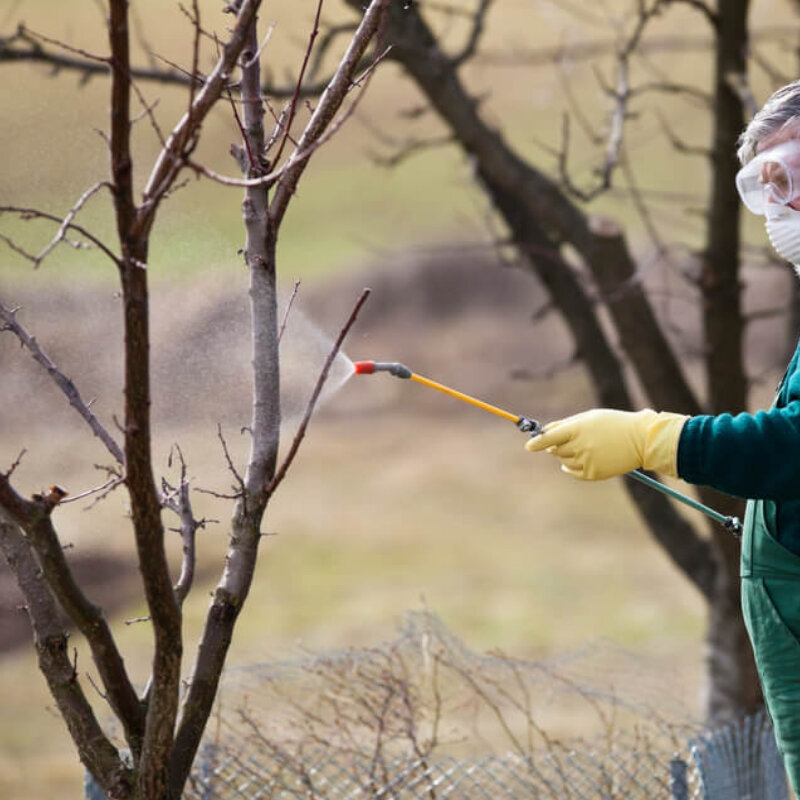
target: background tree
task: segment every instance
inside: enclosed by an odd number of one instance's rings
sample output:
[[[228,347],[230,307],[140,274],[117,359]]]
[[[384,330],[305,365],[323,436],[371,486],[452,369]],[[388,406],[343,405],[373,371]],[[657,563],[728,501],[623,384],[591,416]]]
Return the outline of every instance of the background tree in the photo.
[[[562,140],[551,145],[539,161],[524,157],[485,110],[486,101],[473,93],[464,75],[471,61],[479,61],[479,44],[490,14],[491,0],[472,3],[462,46],[444,45],[450,27],[436,28],[434,12],[423,3],[404,13],[393,7],[388,22],[389,58],[400,65],[446,128],[446,139],[461,149],[472,165],[478,183],[492,202],[518,254],[520,266],[535,273],[571,332],[576,354],[592,378],[598,404],[623,409],[638,407],[637,383],[648,405],[686,414],[735,412],[746,408],[751,379],[745,368],[744,338],[748,320],[743,310],[741,269],[743,248],[739,202],[734,186],[736,141],[755,102],[749,80],[748,0],[712,4],[690,0],[640,0],[614,21],[618,27],[612,47],[615,77],[600,79],[610,107],[605,134],[592,133],[604,154],[588,188],[579,188],[570,172],[569,118],[565,119]],[[632,118],[667,94],[702,101],[711,116],[709,145],[696,149],[706,162],[693,190],[705,186],[705,234],[700,244],[687,243],[696,263],[686,271],[702,315],[703,392],[692,386],[665,321],[656,314],[625,228],[609,216],[592,212],[593,205],[613,188],[619,172],[626,171],[630,200],[645,218],[663,255],[675,245],[660,238],[625,149],[625,132]],[[625,486],[655,540],[701,594],[708,607],[708,717],[715,722],[755,710],[761,700],[750,649],[739,612],[738,543],[727,531],[713,525],[706,535],[680,515],[665,498],[627,478]],[[671,81],[668,75],[646,80],[634,69],[639,54],[644,60],[646,32],[658,18],[689,9],[708,34],[708,71],[695,85]],[[669,162],[688,150],[664,122],[665,144],[659,157]],[[702,489],[702,499],[730,513],[741,513],[737,502]],[[585,123],[586,113],[577,107],[572,115]]]
[[[109,0],[108,55],[99,56],[66,48],[68,58],[110,75],[109,131],[110,179],[87,190],[63,218],[43,210],[2,204],[0,214],[50,222],[58,229],[48,245],[36,254],[6,235],[3,241],[38,267],[59,244],[98,248],[118,269],[124,318],[124,414],[120,421],[121,446],[20,321],[17,308],[1,304],[2,330],[10,332],[50,374],[114,460],[102,492],[125,486],[153,640],[152,674],[142,694],[136,691],[103,610],[89,600],[73,576],[53,515],[64,495],[58,486],[27,499],[13,484],[19,458],[0,474],[0,545],[26,599],[41,670],[83,762],[110,798],[179,798],[210,713],[235,625],[251,586],[266,508],[295,456],[327,370],[365,295],[361,298],[328,359],[296,437],[282,462],[278,458],[280,419],[276,244],[283,217],[311,155],[345,120],[339,111],[348,95],[362,87],[372,69],[362,70],[362,57],[379,29],[390,0],[373,0],[363,11],[349,44],[318,101],[308,115],[300,105],[302,74],[318,29],[313,29],[300,78],[281,114],[275,114],[272,137],[265,136],[264,110],[272,105],[261,93],[260,45],[256,25],[259,0],[242,0],[225,8],[235,16],[224,42],[203,27],[196,1],[186,12],[193,29],[192,64],[183,73],[189,89],[185,113],[165,136],[152,107],[143,97],[131,65],[129,8],[126,0]],[[181,687],[184,641],[181,606],[193,583],[196,530],[205,523],[193,515],[187,469],[179,450],[181,473],[179,485],[157,480],[152,454],[149,301],[150,248],[157,213],[186,170],[244,190],[245,262],[249,273],[253,348],[253,395],[250,454],[243,472],[227,457],[235,482],[229,548],[211,601],[188,683]],[[194,157],[202,127],[215,103],[227,96],[241,129],[242,144],[233,150],[245,177],[225,178],[208,169]],[[67,645],[68,633],[56,610],[61,609],[88,641],[102,684],[102,692],[122,730],[132,760],[123,758],[90,702]],[[135,99],[161,145],[138,198],[132,142]],[[79,214],[90,197],[104,191],[112,202],[118,242],[113,246],[79,224]],[[184,558],[179,580],[173,586],[165,544],[164,509],[175,513],[179,519]],[[216,53],[213,69],[205,76],[200,69],[201,58],[209,53]],[[42,46],[20,30],[15,41],[36,50]],[[304,122],[298,135],[291,125],[297,120]]]

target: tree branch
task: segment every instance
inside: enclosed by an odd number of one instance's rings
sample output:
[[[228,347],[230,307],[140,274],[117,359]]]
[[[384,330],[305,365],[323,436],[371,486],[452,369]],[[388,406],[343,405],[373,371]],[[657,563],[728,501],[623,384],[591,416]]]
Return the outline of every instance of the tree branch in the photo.
[[[34,264],[34,268],[38,268],[41,263],[58,244],[65,239],[66,233],[76,215],[89,199],[93,195],[103,188],[111,188],[109,183],[103,181],[86,190],[76,202],[64,218],[56,234],[49,244],[37,255]]]
[[[251,584],[260,540],[259,530],[266,503],[263,487],[274,470],[279,440],[280,418],[275,249],[277,232],[269,223],[267,186],[260,185],[246,188],[243,209],[246,238],[244,252],[250,278],[251,319],[253,340],[253,407],[251,425],[251,445],[247,469],[233,513],[232,532],[225,569],[216,589],[198,648],[192,675],[182,708],[170,764],[170,784],[173,794],[179,796],[186,781],[211,708],[232,636],[235,623]],[[246,27],[241,56],[243,115],[243,152],[249,154],[241,161],[248,178],[262,175],[261,157],[264,151],[263,107],[260,86],[260,64],[256,23],[254,18]],[[225,447],[230,468],[236,474]]]
[[[189,485],[185,460],[181,449],[175,445],[180,465],[179,485],[175,487],[171,486],[166,480],[162,478],[163,504],[177,515],[180,521],[180,532],[183,548],[183,556],[180,574],[174,589],[178,605],[182,606],[191,589],[194,580],[196,561],[196,531],[203,526],[205,522],[195,519],[192,508]]]
[[[36,340],[19,322],[16,318],[18,309],[9,309],[0,301],[0,319],[3,323],[0,327],[0,331],[6,330],[14,334],[29,351],[34,359],[45,369],[67,398],[70,404],[88,424],[95,436],[101,440],[109,452],[119,465],[124,465],[124,456],[122,450],[112,436],[91,411],[88,404],[84,401],[74,383],[61,372],[42,349]]]
[[[454,66],[458,67],[466,61],[474,57],[479,42],[485,30],[485,20],[491,4],[494,0],[479,0],[478,7],[472,15],[472,24],[470,34],[466,43],[462,50],[455,56],[452,59]]]
[[[66,55],[46,49],[33,36],[39,37],[21,25],[13,35],[0,38],[0,64],[39,63],[51,67],[54,72],[65,70],[81,73],[83,82],[97,75],[107,76],[110,72],[109,60],[99,57],[92,57],[61,43],[48,39],[43,39],[76,55]],[[128,72],[132,81],[142,81],[168,85],[201,87],[207,79],[198,72],[193,78],[190,71],[161,58],[171,69],[162,69],[151,67],[131,67]],[[302,86],[298,90],[296,81],[282,85],[267,81],[262,84],[262,93],[277,99],[290,99],[296,95],[301,98],[318,97],[329,83],[329,78],[315,81]],[[236,92],[237,86],[230,82],[226,88]],[[342,26],[343,31],[347,28],[352,26]]]
[[[295,91],[289,103],[287,118],[283,126],[283,132],[279,142],[277,152],[272,158],[274,163],[279,163],[286,141],[289,136],[296,112],[299,99],[299,93],[314,45],[319,32],[320,17],[322,9],[323,0],[318,0],[316,12],[308,43],[297,80]]]
[[[194,150],[196,134],[209,112],[227,86],[230,75],[245,45],[246,33],[260,5],[260,0],[243,0],[235,25],[219,59],[211,73],[195,96],[190,109],[173,129],[149,177],[143,193],[143,202],[133,231],[139,236],[146,235],[152,225],[157,207]]]
[[[14,575],[26,602],[26,609],[32,626],[39,667],[48,684],[51,693],[77,747],[81,760],[92,774],[101,776],[104,784],[115,788],[129,785],[131,780],[130,772],[121,761],[117,750],[103,732],[94,712],[79,683],[75,669],[69,659],[67,646],[69,635],[60,622],[57,606],[29,543],[18,527],[0,512],[0,550]]]
[[[136,211],[133,195],[133,168],[130,147],[130,61],[127,11],[127,4],[121,0],[110,0],[108,28],[111,55],[110,60],[112,80],[111,85],[111,103],[110,152],[118,237],[122,248],[123,260],[130,257],[130,238]]]
[[[245,256],[249,271],[253,340],[254,401],[251,427],[251,449],[244,481],[244,492],[234,507],[231,539],[224,572],[216,588],[198,649],[176,734],[171,767],[171,787],[178,794],[187,777],[212,705],[237,618],[251,586],[261,535],[260,528],[277,462],[280,421],[278,339],[279,327],[275,281],[275,254],[278,232],[286,207],[307,162],[307,156],[298,163],[297,152],[311,152],[317,147],[353,84],[353,73],[388,9],[390,0],[372,0],[347,51],[304,130],[271,204],[264,186],[247,187],[243,207],[246,235]],[[243,57],[242,86],[244,106],[244,127],[252,153],[263,152],[263,117],[258,79],[257,37],[254,24],[248,34],[248,57]]]
[[[614,87],[604,87],[606,94],[611,97],[613,104],[609,115],[608,132],[603,164],[596,171],[599,177],[595,186],[588,190],[580,190],[571,181],[567,168],[567,156],[569,144],[569,133],[568,118],[565,118],[562,137],[563,141],[559,167],[563,183],[570,194],[587,203],[611,188],[613,175],[619,163],[625,125],[629,115],[629,103],[636,93],[630,84],[630,58],[637,50],[647,27],[651,20],[659,14],[664,4],[671,0],[654,0],[649,8],[643,0],[640,4],[635,26],[625,42],[617,49],[616,80]]]
[[[111,0],[108,27],[112,64],[110,148],[117,230],[122,253],[119,270],[123,297],[125,341],[125,455],[132,521],[147,605],[151,616],[155,642],[151,680],[148,685],[146,720],[137,773],[137,794],[148,797],[164,796],[168,782],[167,766],[177,711],[182,643],[180,612],[173,591],[164,545],[164,534],[160,502],[152,470],[150,415],[149,306],[147,275],[148,227],[139,225],[140,213],[134,202],[131,145],[128,0]],[[172,182],[165,181],[162,196]],[[152,204],[149,212],[154,213],[156,204]]]
[[[710,149],[706,146],[693,146],[686,143],[677,136],[660,110],[656,110],[656,114],[663,132],[673,148],[677,152],[686,155],[699,156],[709,160],[711,154]]]
[[[668,2],[676,4],[683,4],[695,9],[703,16],[704,16],[714,30],[718,30],[720,26],[720,14],[712,9],[711,6],[701,0],[668,0]]]
[[[558,248],[567,242],[577,250],[607,297],[615,298],[623,286],[627,301],[607,304],[625,348],[648,394],[658,406],[694,414],[699,408],[638,280],[636,267],[621,231],[615,226],[590,219],[566,198],[553,181],[518,157],[508,146],[499,132],[490,128],[479,116],[473,99],[469,97],[451,64],[415,8],[405,11],[392,7],[385,32],[392,47],[390,57],[400,62],[456,137],[476,167],[477,176],[505,220],[521,253],[542,281],[570,327],[581,356],[590,372],[600,403],[618,408],[633,407],[622,370],[591,300]],[[642,512],[672,556],[684,550],[697,552],[699,537],[665,499],[628,487]],[[716,564],[710,557],[689,566],[690,578],[703,593],[713,591]],[[359,0],[346,0],[353,7]]]
[[[339,333],[324,363],[291,446],[284,459],[270,483],[267,492],[268,496],[272,496],[285,477],[299,449],[332,365],[341,348],[343,342],[355,322],[360,311],[370,294],[370,290],[366,287],[359,297],[349,317]]]
[[[308,71],[308,79],[312,81],[316,79],[321,70],[326,55],[333,44],[339,36],[344,34],[352,36],[357,28],[355,24],[349,23],[328,27],[321,39],[313,55]],[[323,82],[322,89],[330,82],[330,77]]]
[[[353,85],[354,77],[364,53],[381,25],[390,5],[390,0],[372,0],[365,13],[334,75],[318,103],[288,163],[288,168],[277,184],[274,197],[270,205],[270,217],[273,225],[279,226],[300,178],[308,163],[308,156],[313,150],[315,143],[322,137]]]
[[[67,562],[51,520],[53,506],[44,499],[27,501],[11,488],[7,473],[0,473],[0,507],[7,517],[25,531],[36,553],[38,561],[45,579],[63,609],[85,637],[89,645],[112,707],[123,726],[128,743],[134,753],[138,753],[144,730],[144,716],[136,694],[128,678],[122,659],[102,610],[88,600],[76,582]]]
[[[65,218],[33,208],[5,205],[0,205],[0,216],[4,213],[16,214],[23,220],[42,219],[56,223],[64,227]],[[66,223],[66,229],[75,231],[94,245],[113,261],[118,266],[121,259],[97,237],[81,226],[70,221]],[[13,250],[37,266],[42,260],[39,255],[29,253],[17,245],[8,237],[0,236]],[[61,241],[65,241],[62,236]],[[76,245],[70,242],[72,246]]]

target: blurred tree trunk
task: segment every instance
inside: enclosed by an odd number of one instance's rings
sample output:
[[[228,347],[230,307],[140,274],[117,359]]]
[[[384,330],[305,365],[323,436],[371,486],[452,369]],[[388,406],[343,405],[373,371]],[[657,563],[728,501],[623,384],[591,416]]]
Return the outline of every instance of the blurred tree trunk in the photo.
[[[746,409],[748,382],[744,367],[743,344],[745,320],[742,308],[740,269],[740,231],[741,205],[735,188],[735,176],[739,167],[736,151],[738,138],[745,124],[745,111],[742,99],[734,89],[732,77],[747,75],[748,20],[749,0],[727,0],[719,3],[715,17],[711,20],[715,58],[712,116],[712,138],[710,151],[711,179],[705,250],[703,255],[700,285],[703,300],[704,346],[709,413],[738,412]],[[716,545],[715,554],[720,560],[715,601],[709,605],[708,656],[711,679],[709,690],[709,705],[712,718],[728,708],[752,711],[761,698],[760,687],[755,671],[750,643],[740,617],[739,544],[718,527],[712,531]],[[721,494],[711,494],[711,502],[726,513],[738,513],[739,502]]]
[[[392,46],[390,55],[410,76],[474,166],[478,180],[504,220],[527,268],[537,274],[572,333],[577,351],[592,379],[599,403],[624,409],[633,407],[624,372],[598,315],[602,306],[610,314],[625,357],[655,407],[688,414],[699,414],[704,406],[696,399],[643,289],[624,232],[611,220],[591,217],[562,186],[515,153],[498,130],[493,129],[481,115],[478,101],[465,90],[458,68],[473,55],[486,3],[476,13],[474,34],[469,46],[457,58],[446,53],[417,7],[392,6],[386,34]],[[745,119],[740,98],[730,86],[730,76],[745,74],[748,0],[723,2],[718,13],[703,9],[714,34],[715,67],[713,95],[714,122],[710,156],[712,175],[706,240],[700,284],[703,306],[709,412],[738,411],[745,407],[747,382],[742,355],[743,320],[739,279],[739,203],[734,189],[735,143]],[[709,606],[708,719],[717,722],[754,711],[762,701],[749,644],[739,611],[738,544],[728,532],[715,525],[708,538],[689,525],[662,496],[626,478],[626,487],[655,539],[703,596]],[[594,284],[591,288],[562,254],[564,244],[573,247]],[[732,499],[702,492],[731,514]],[[356,9],[358,0],[347,0]]]

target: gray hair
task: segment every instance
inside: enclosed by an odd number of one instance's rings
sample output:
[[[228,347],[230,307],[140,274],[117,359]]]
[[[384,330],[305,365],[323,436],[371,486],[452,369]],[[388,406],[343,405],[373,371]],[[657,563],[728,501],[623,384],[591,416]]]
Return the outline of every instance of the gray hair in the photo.
[[[800,122],[800,78],[786,85],[774,92],[752,119],[739,137],[737,155],[741,163],[745,164],[755,156],[757,147],[760,142],[792,122]]]

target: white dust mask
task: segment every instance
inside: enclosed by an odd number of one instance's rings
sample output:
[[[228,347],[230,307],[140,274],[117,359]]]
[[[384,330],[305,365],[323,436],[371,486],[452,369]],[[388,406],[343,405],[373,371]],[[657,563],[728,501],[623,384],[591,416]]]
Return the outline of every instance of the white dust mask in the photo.
[[[800,211],[789,206],[772,203],[767,203],[765,210],[765,226],[770,242],[777,253],[795,266],[796,270],[800,276]]]

